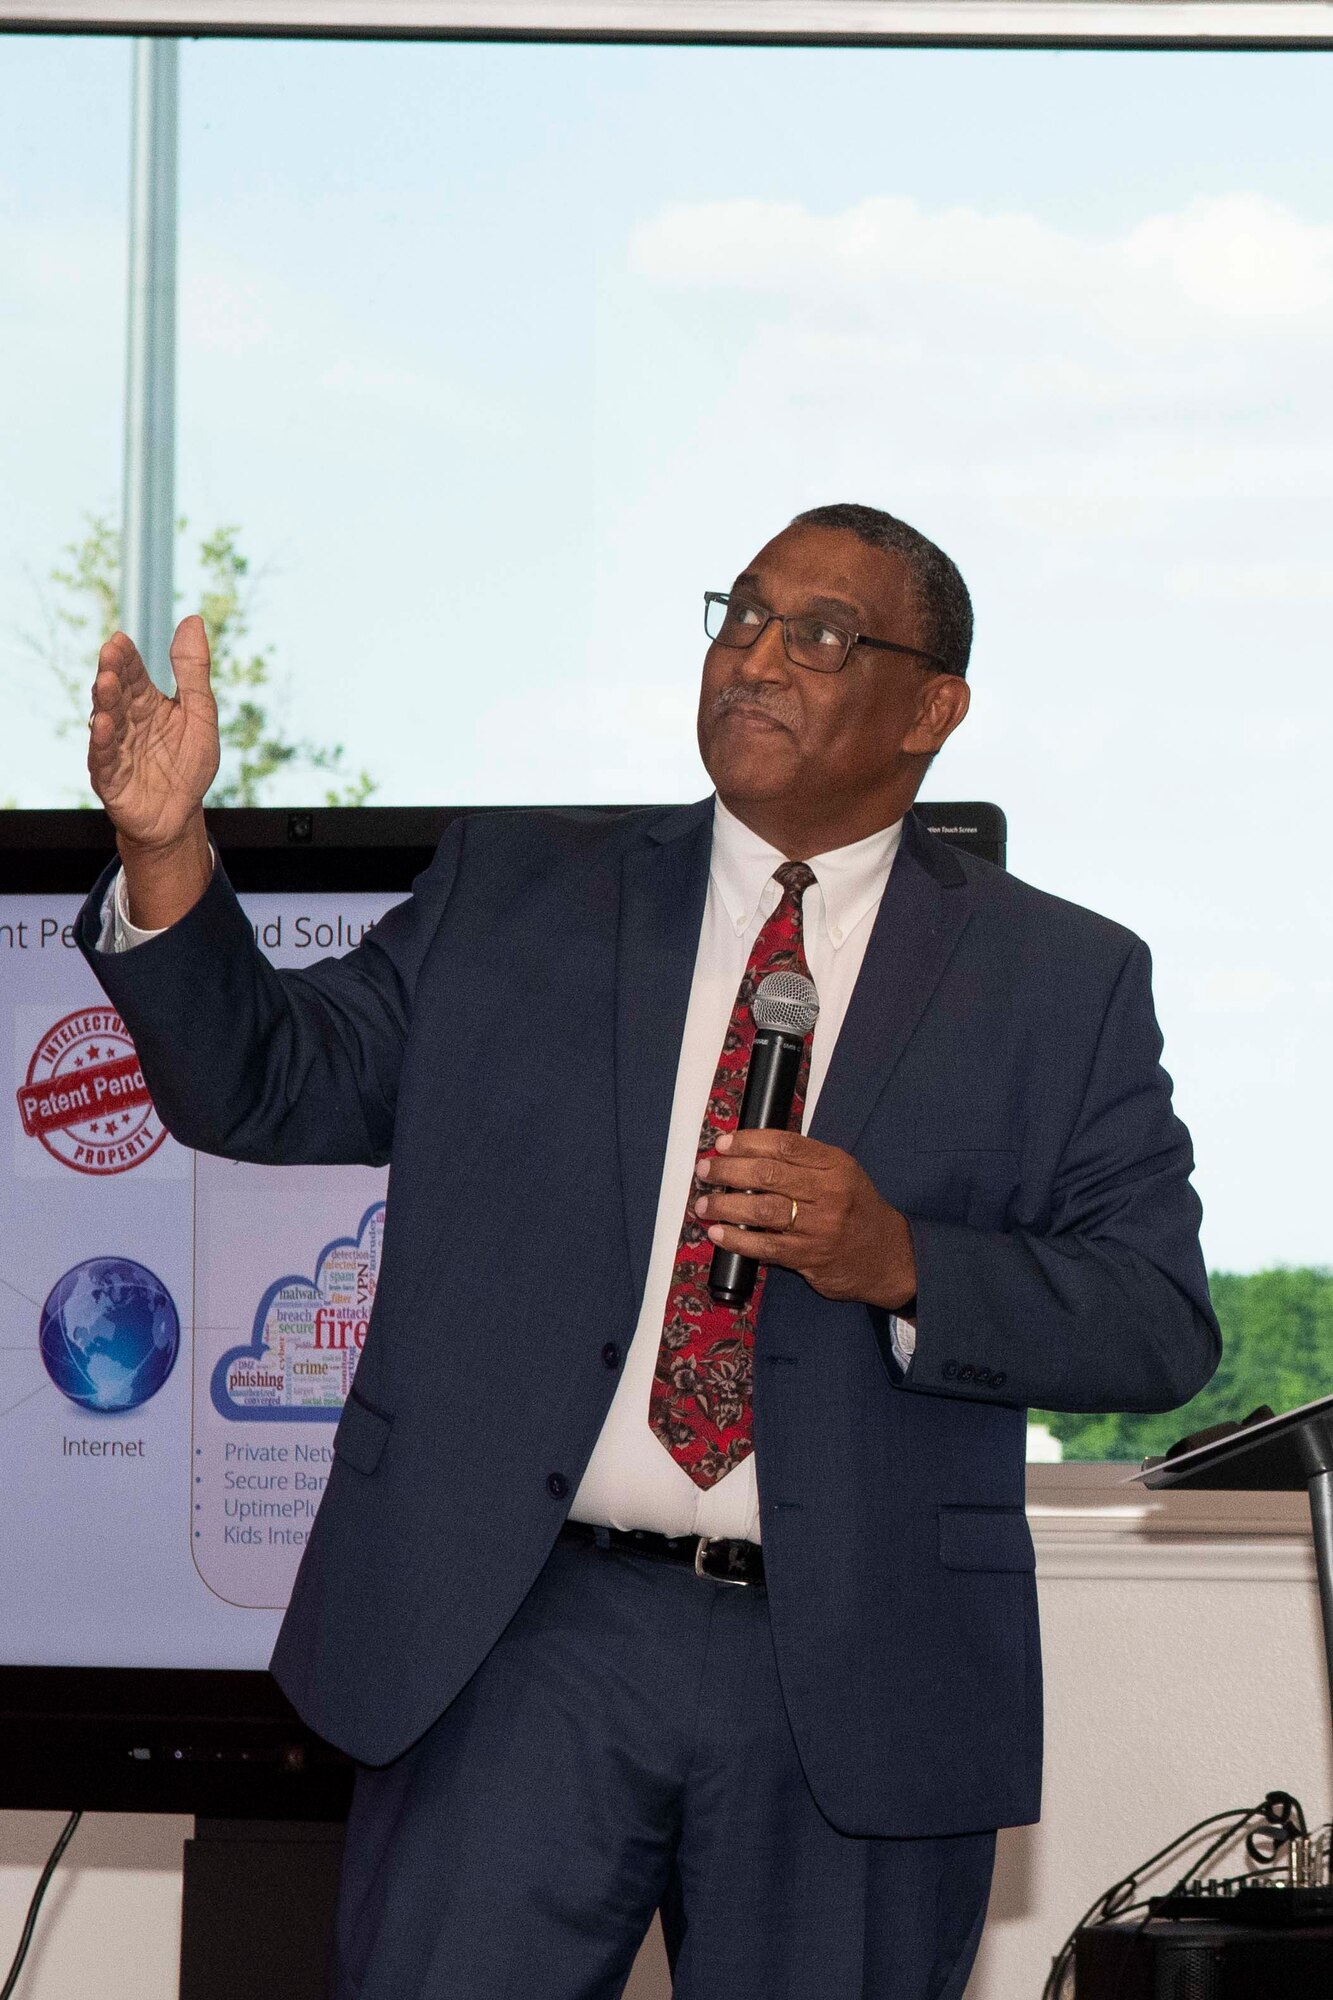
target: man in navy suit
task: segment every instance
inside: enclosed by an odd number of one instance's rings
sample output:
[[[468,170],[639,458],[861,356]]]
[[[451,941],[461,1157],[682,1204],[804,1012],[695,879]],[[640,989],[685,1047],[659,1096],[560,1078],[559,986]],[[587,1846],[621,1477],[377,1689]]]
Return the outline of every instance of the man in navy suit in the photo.
[[[1143,946],[1132,934],[937,842],[910,810],[927,765],[966,713],[971,606],[954,564],[902,521],[845,505],[798,517],[710,605],[698,735],[717,798],[671,812],[480,814],[455,821],[413,892],[346,958],[279,975],[264,961],[208,842],[201,806],[219,759],[202,624],[186,619],[172,644],[179,696],[161,697],[123,634],[101,651],[88,760],[122,856],[85,907],[81,944],[132,1031],[160,1113],[182,1142],[244,1160],[392,1162],[387,1228],[375,1313],[273,1667],[304,1716],[359,1761],[337,1948],[341,2000],[611,2000],[659,1907],[680,2000],[958,2000],[985,1920],[995,1829],[1038,1814],[1041,1688],[1031,1539],[1023,1516],[1025,1408],[1161,1410],[1187,1400],[1217,1364],[1186,1132],[1172,1113]],[[755,983],[773,968],[810,975],[820,996],[800,1124],[781,1134],[736,1131]],[[704,1282],[715,1243],[760,1260],[756,1302],[721,1308]]]

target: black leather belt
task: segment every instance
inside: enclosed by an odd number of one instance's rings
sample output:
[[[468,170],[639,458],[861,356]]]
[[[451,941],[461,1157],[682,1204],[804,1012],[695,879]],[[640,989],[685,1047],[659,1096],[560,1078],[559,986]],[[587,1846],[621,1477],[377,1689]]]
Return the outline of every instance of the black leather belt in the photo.
[[[723,1583],[742,1585],[761,1585],[765,1582],[762,1549],[758,1544],[739,1539],[691,1536],[669,1537],[647,1530],[621,1530],[568,1520],[560,1531],[560,1541],[583,1544],[694,1568],[695,1575]]]

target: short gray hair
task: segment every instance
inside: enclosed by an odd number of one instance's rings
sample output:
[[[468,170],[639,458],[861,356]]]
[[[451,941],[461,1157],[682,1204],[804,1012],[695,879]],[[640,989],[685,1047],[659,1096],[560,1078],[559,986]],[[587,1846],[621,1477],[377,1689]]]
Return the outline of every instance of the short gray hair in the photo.
[[[945,663],[947,672],[966,674],[973,633],[973,613],[969,594],[958,567],[936,544],[905,522],[884,511],[863,504],[837,503],[802,512],[789,524],[847,531],[871,547],[903,557],[912,581],[923,647]]]

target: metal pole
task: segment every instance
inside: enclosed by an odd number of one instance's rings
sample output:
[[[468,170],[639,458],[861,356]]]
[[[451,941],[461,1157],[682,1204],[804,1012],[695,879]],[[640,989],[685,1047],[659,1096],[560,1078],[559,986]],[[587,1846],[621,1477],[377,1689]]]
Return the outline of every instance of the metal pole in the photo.
[[[1333,1705],[1333,1471],[1324,1470],[1313,1475],[1307,1484],[1319,1584],[1320,1602],[1331,1705]]]
[[[176,283],[178,42],[168,38],[140,38],[134,42],[124,474],[122,522],[120,625],[137,643],[151,677],[169,693],[174,687],[168,651],[175,620],[173,573]]]

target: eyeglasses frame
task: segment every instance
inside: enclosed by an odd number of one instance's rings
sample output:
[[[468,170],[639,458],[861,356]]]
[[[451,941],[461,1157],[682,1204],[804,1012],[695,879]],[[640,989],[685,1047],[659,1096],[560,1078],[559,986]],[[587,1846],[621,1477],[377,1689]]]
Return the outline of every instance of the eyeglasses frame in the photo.
[[[841,632],[849,642],[837,667],[813,668],[792,656],[788,627],[795,618],[771,611],[754,599],[742,596],[741,602],[767,613],[764,625],[754,629],[754,637],[743,644],[714,637],[707,629],[708,608],[713,602],[725,607],[731,603],[734,592],[704,591],[705,631],[710,643],[724,645],[733,650],[750,650],[774,620],[782,624],[784,650],[790,663],[807,671],[834,673],[842,671],[851,652],[857,645],[901,653],[932,664],[944,673],[953,671],[939,656],[911,646],[858,633],[847,634],[842,627],[825,620],[829,630]]]

